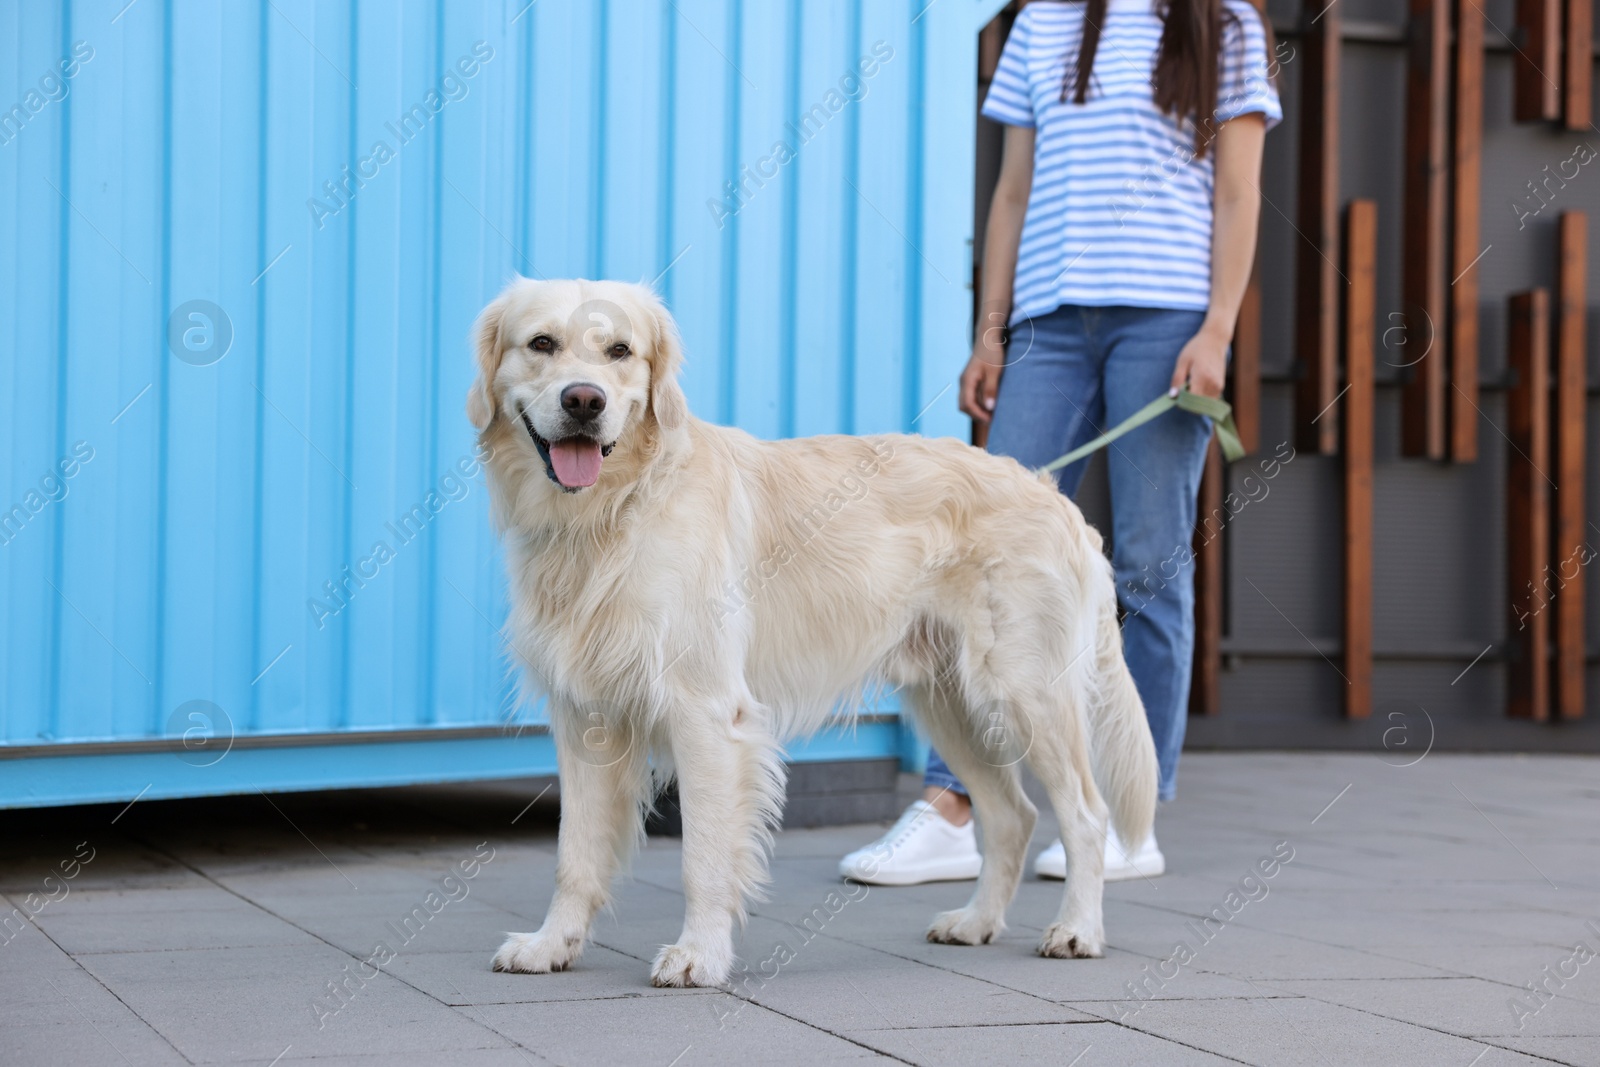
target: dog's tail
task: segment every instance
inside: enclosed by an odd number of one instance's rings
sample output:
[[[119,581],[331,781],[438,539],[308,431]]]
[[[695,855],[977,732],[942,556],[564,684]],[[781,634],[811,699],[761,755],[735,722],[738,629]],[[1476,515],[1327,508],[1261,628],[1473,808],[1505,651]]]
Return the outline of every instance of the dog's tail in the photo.
[[[1097,587],[1093,663],[1086,701],[1094,779],[1109,807],[1112,823],[1129,851],[1137,849],[1152,829],[1158,790],[1158,766],[1152,737],[1144,707],[1124,658],[1114,582],[1105,563],[1105,579],[1092,584]]]

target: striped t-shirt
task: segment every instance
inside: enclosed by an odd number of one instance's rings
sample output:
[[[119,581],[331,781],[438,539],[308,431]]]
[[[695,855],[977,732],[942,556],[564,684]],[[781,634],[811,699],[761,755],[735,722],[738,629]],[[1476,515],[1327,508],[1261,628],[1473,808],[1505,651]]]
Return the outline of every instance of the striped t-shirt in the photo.
[[[1014,23],[982,112],[997,122],[1036,129],[1033,179],[1018,254],[1011,323],[1046,314],[1062,305],[1123,306],[1205,310],[1209,305],[1214,166],[1213,153],[1194,159],[1194,125],[1157,110],[1151,82],[1164,26],[1149,0],[1110,0],[1084,105],[1060,101],[1067,63],[1075,62],[1087,11],[1084,1],[1036,0],[1024,7]],[[1216,124],[1253,111],[1264,114],[1269,128],[1281,119],[1281,105],[1271,80],[1263,30],[1257,11],[1245,0],[1227,0]]]

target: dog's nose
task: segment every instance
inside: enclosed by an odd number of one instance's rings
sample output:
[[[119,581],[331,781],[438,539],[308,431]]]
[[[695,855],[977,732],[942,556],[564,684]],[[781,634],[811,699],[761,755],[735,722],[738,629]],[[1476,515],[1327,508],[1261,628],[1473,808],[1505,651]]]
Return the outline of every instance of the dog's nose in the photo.
[[[560,397],[562,408],[573,418],[580,421],[588,421],[598,416],[606,407],[606,398],[604,392],[596,386],[584,383],[570,385],[563,390]]]

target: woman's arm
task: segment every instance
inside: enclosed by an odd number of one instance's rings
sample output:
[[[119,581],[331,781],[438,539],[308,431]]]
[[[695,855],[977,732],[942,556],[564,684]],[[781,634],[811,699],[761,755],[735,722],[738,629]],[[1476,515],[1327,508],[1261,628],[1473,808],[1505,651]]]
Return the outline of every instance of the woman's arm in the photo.
[[[1193,392],[1210,397],[1221,396],[1226,373],[1226,352],[1233,335],[1238,313],[1250,276],[1256,249],[1260,204],[1259,180],[1266,125],[1263,115],[1251,112],[1222,124],[1215,142],[1214,212],[1211,263],[1211,291],[1209,307],[1201,329],[1180,353],[1170,385],[1174,393],[1187,383]]]
[[[1003,367],[1004,353],[1001,338],[1011,308],[1018,249],[1032,181],[1035,130],[1031,127],[1005,126],[1001,167],[986,226],[982,264],[982,278],[977,328],[972,355],[960,381],[960,410],[981,422],[989,422]]]

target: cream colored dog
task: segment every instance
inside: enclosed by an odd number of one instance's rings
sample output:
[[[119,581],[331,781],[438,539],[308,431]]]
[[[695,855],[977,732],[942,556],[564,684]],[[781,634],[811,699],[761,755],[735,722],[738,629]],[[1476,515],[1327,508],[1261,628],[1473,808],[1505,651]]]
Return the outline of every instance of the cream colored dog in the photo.
[[[516,280],[483,312],[475,330],[479,372],[467,409],[492,455],[489,465],[496,518],[505,536],[512,601],[505,635],[547,703],[560,766],[561,812],[555,894],[538,932],[511,934],[492,961],[496,971],[562,971],[578,958],[614,875],[642,838],[642,812],[652,798],[652,776],[676,775],[681,799],[686,920],[678,943],[661,948],[651,971],[656,986],[722,985],[734,962],[732,928],[766,878],[766,853],[784,794],[780,744],[830,722],[835,707],[877,684],[894,685],[970,793],[982,831],[983,870],[968,906],[935,916],[927,938],[949,944],[984,944],[1002,931],[1037,813],[1020,786],[1017,763],[1025,758],[1046,788],[1061,825],[1069,866],[1061,909],[1038,948],[1050,957],[1102,956],[1102,851],[1108,814],[1131,849],[1149,832],[1157,793],[1151,732],[1123,658],[1112,576],[1097,534],[1047,478],[955,440],[893,435],[765,441],[693,418],[676,378],[683,358],[676,323],[649,289],[615,282]]]

